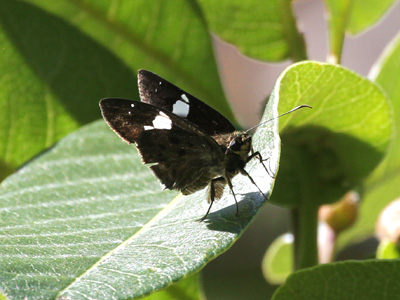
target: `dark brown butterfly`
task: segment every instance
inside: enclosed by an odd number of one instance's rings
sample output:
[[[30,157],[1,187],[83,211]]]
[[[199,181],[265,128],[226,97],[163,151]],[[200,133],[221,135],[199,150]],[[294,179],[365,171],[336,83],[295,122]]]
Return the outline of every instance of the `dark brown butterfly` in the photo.
[[[100,101],[100,106],[103,117],[110,127],[125,141],[129,143],[135,143],[144,163],[151,164],[150,168],[158,179],[165,189],[172,189],[181,191],[183,195],[188,195],[208,186],[208,197],[209,207],[201,222],[206,218],[215,200],[222,197],[224,187],[228,185],[234,197],[238,214],[238,206],[231,179],[240,173],[248,177],[253,184],[262,192],[245,169],[246,164],[256,156],[262,164],[263,159],[260,153],[253,151],[249,130],[254,129],[258,125],[246,131],[236,131],[233,125],[221,114],[195,97],[155,74],[145,70],[139,70],[138,81],[141,102],[115,98],[105,98]],[[287,113],[291,112],[307,105],[303,105],[293,109]]]

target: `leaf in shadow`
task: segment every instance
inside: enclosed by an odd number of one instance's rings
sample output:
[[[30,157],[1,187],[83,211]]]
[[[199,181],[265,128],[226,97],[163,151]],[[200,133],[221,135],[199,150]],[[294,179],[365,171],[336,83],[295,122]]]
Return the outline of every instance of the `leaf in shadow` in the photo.
[[[272,299],[275,300],[307,299],[311,300],[328,299],[358,299],[362,300],[373,299],[395,299],[400,294],[400,288],[397,282],[400,275],[400,262],[397,260],[367,260],[365,261],[351,261],[328,264],[326,264],[296,272],[289,277],[284,285],[277,290]]]
[[[126,64],[97,42],[63,20],[44,11],[31,4],[21,1],[6,1],[0,3],[0,21],[4,30],[27,64],[51,91],[68,111],[81,125],[99,118],[98,103],[99,99],[109,96],[120,97],[130,97],[137,94],[136,76]],[[40,110],[44,115],[46,112],[46,106]]]

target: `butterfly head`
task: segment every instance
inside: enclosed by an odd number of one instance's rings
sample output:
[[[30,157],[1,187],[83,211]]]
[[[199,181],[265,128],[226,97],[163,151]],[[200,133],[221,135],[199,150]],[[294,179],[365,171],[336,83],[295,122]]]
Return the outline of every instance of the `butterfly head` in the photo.
[[[246,159],[251,148],[251,144],[252,140],[251,141],[251,136],[245,132],[240,132],[236,134],[235,133],[231,140],[227,149],[227,152],[232,152],[237,155],[238,155],[244,159]]]

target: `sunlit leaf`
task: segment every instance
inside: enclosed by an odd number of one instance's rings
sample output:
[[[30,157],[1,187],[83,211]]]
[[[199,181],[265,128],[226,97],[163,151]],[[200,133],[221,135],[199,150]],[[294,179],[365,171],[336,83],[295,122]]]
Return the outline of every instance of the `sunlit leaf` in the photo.
[[[186,1],[123,1],[118,3],[106,1],[20,1],[6,0],[0,2],[0,81],[1,85],[0,98],[0,180],[13,171],[20,165],[76,128],[100,117],[97,103],[101,98],[110,97],[138,98],[136,73],[139,68],[147,68],[178,84],[232,119],[231,111],[222,93],[209,34],[200,11],[196,6]]]
[[[353,0],[351,12],[351,16],[348,24],[347,29],[350,33],[355,34],[367,29],[372,26],[376,25],[388,10],[397,0],[385,0],[381,1],[369,0]]]
[[[391,113],[385,96],[378,86],[366,79],[340,66],[314,62],[304,62],[290,66],[280,77],[277,82],[271,98],[279,98],[280,108],[280,113],[300,104],[307,104],[312,106],[313,110],[299,111],[280,119],[280,127],[282,142],[282,159],[274,193],[272,200],[277,204],[295,207],[308,204],[316,206],[338,200],[349,189],[363,181],[382,159],[391,136]]]
[[[206,189],[184,198],[173,191],[163,191],[149,169],[143,165],[134,147],[125,144],[109,129],[102,119],[71,134],[52,149],[5,180],[0,191],[0,288],[13,298],[46,299],[58,298],[84,299],[88,296],[97,299],[122,299],[140,297],[168,286],[200,270],[206,263],[228,249],[240,235],[266,200],[246,176],[237,175],[232,182],[239,201],[239,216],[235,215],[236,209],[232,195],[226,190],[223,198],[213,206],[211,213],[204,222],[198,222],[208,208]],[[270,171],[276,173],[279,155],[279,142],[276,119],[259,129],[254,137],[254,148],[269,160]],[[266,195],[270,194],[273,181],[258,160],[253,160],[245,167]],[[270,101],[264,119],[276,114],[277,102]]]
[[[246,55],[256,59],[271,61],[280,61],[291,57],[296,60],[304,59],[305,53],[304,41],[301,34],[298,32],[291,6],[292,2],[287,0],[283,1],[274,0],[270,1],[259,1],[255,0],[245,1],[234,1],[224,0],[220,1],[204,0],[199,1],[203,10],[211,31],[224,40],[235,45],[240,51]]]

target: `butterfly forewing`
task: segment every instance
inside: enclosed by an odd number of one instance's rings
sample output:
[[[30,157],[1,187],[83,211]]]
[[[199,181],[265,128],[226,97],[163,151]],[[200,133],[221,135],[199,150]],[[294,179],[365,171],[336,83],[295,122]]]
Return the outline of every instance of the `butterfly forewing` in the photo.
[[[173,113],[179,117],[187,120],[202,129],[202,131],[209,135],[221,134],[233,132],[235,129],[233,125],[223,116],[218,112],[195,97],[184,91],[168,81],[153,73],[145,70],[139,70],[138,79],[139,92],[142,102],[150,104]]]
[[[151,127],[152,122],[159,113],[159,110],[149,109],[140,103],[141,102],[127,100],[118,98],[105,98],[100,101],[101,114],[111,128],[125,141],[129,143],[135,143],[138,138],[143,131],[146,125]]]
[[[204,188],[215,175],[221,172],[220,167],[225,155],[215,140],[185,120],[180,118],[169,112],[149,104],[117,98],[108,98],[101,100],[100,105],[103,116],[109,125],[121,138],[130,143],[135,143],[142,157],[144,163],[152,164],[151,168],[165,188],[181,190],[185,195]]]

